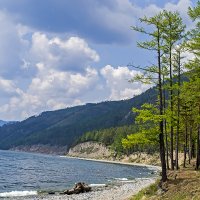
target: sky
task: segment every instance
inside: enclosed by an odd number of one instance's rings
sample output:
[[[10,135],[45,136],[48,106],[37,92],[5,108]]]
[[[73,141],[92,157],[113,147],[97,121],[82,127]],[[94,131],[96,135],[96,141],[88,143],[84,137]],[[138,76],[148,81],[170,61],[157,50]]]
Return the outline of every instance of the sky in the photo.
[[[0,0],[0,38],[0,119],[5,120],[23,120],[33,115],[37,115],[44,111],[60,109],[73,106],[80,105],[90,102],[94,103],[103,101],[114,100],[120,100],[130,98],[141,93],[150,87],[136,82],[131,84],[127,81],[140,72],[133,68],[128,66],[130,63],[134,65],[146,66],[154,62],[154,56],[148,52],[137,48],[137,41],[144,39],[139,34],[132,31],[130,27],[135,25],[139,25],[138,18],[145,16],[152,16],[164,9],[174,11],[179,11],[185,23],[190,26],[191,22],[187,15],[187,10],[189,6],[194,6],[196,2],[195,0],[124,0],[47,0],[43,1],[39,0]]]

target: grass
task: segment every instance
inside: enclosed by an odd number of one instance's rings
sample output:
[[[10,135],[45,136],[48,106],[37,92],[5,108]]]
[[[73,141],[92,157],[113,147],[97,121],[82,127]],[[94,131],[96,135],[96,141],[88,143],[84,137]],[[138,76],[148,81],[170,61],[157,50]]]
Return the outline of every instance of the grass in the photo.
[[[152,184],[148,187],[142,190],[131,198],[130,200],[140,200],[145,198],[146,199],[147,199],[152,196],[156,195],[158,186],[158,180],[156,183]]]
[[[186,166],[188,167],[184,169],[183,168],[177,171],[169,171],[168,174],[168,181],[162,185],[162,188],[166,190],[167,191],[162,193],[158,191],[158,185],[159,181],[142,190],[137,194],[133,196],[130,200],[143,200],[147,199],[152,200],[200,200],[200,171],[197,171],[193,170],[190,166]]]

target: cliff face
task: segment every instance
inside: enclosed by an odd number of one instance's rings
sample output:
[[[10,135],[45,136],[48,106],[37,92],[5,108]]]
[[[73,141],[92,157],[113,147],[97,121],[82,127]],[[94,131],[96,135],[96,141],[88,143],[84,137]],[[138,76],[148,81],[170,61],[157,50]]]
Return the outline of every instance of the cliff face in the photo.
[[[102,159],[107,159],[112,157],[112,151],[102,144],[94,142],[84,142],[86,143],[81,143],[72,148],[69,149],[68,156],[78,157],[85,158]]]
[[[84,142],[86,143],[81,143],[69,149],[68,156],[84,158],[91,159],[98,159],[105,160],[118,161],[126,163],[136,163],[145,164],[156,165],[160,165],[160,164],[159,153],[149,154],[142,152],[136,152],[127,156],[128,155],[125,155],[117,156],[114,151],[111,150],[107,147],[102,144],[95,142]]]

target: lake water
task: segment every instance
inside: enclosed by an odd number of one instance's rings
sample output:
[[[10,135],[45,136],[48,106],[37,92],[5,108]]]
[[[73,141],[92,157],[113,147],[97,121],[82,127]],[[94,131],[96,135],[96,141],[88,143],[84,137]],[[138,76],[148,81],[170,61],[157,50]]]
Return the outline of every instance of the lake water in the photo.
[[[5,192],[21,191],[19,192],[26,191],[40,191],[57,190],[61,190],[72,187],[75,183],[80,182],[84,182],[90,184],[106,184],[111,183],[117,180],[131,180],[137,178],[152,177],[151,170],[146,167],[124,165],[89,161],[72,158],[61,157],[57,156],[28,153],[5,151],[0,151],[0,197],[5,196]]]

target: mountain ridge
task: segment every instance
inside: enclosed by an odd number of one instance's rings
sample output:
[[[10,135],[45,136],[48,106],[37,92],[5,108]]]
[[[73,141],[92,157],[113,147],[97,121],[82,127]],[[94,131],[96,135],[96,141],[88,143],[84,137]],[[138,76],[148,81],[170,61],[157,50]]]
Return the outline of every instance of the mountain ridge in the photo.
[[[156,101],[156,92],[155,88],[150,88],[145,92],[132,98],[127,100],[113,101],[109,101],[98,103],[89,103],[85,105],[72,107],[64,109],[53,111],[46,111],[37,116],[33,116],[23,121],[12,124],[6,125],[0,128],[0,149],[8,149],[19,146],[24,145],[38,145],[67,146],[69,149],[77,139],[87,131],[97,130],[106,128],[119,126],[126,125],[133,123],[135,117],[131,111],[132,107],[140,107],[144,103],[149,102],[151,103]]]
[[[8,121],[0,120],[0,127],[4,126],[3,125],[16,123],[18,121]]]

